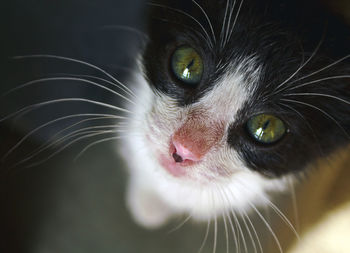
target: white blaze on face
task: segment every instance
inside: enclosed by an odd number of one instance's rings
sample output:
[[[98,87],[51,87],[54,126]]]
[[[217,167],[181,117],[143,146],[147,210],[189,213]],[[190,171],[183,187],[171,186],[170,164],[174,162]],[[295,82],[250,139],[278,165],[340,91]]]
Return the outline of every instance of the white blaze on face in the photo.
[[[259,78],[260,71],[253,59],[243,61],[238,67],[227,67],[225,73],[213,84],[213,88],[209,91],[195,103],[184,107],[179,107],[174,99],[170,98],[164,94],[154,94],[142,76],[136,80],[138,86],[136,92],[140,101],[136,101],[136,106],[129,109],[136,113],[130,121],[130,135],[122,145],[123,152],[130,168],[130,178],[128,202],[137,221],[146,226],[155,226],[161,224],[171,213],[191,212],[194,218],[200,219],[211,217],[227,209],[243,210],[250,208],[251,203],[255,205],[265,203],[267,198],[266,190],[276,189],[280,190],[284,184],[284,180],[269,180],[245,167],[237,152],[227,145],[228,128],[236,119],[237,112],[251,99]],[[189,151],[197,160],[192,163],[176,163],[172,156],[173,148],[177,146]],[[147,211],[147,207],[142,207],[140,196],[145,199],[145,191],[150,195],[149,199],[156,199],[152,211]],[[168,214],[166,216],[160,209],[158,214],[154,209],[157,205]],[[154,221],[156,214],[163,219]]]

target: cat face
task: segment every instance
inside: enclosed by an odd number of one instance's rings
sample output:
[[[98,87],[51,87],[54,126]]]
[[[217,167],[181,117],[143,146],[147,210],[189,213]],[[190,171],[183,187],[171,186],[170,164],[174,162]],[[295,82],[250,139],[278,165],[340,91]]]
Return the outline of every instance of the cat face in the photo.
[[[211,215],[215,211],[230,208],[243,208],[264,201],[266,191],[283,190],[287,178],[301,172],[316,159],[333,151],[349,142],[350,121],[349,116],[349,67],[345,52],[348,30],[335,21],[329,20],[326,29],[327,16],[320,7],[311,3],[305,4],[300,1],[174,1],[170,3],[159,2],[150,4],[149,40],[142,55],[142,77],[137,80],[140,103],[134,110],[137,114],[132,124],[137,133],[130,144],[130,150],[145,163],[132,165],[148,176],[165,202],[177,209]]]

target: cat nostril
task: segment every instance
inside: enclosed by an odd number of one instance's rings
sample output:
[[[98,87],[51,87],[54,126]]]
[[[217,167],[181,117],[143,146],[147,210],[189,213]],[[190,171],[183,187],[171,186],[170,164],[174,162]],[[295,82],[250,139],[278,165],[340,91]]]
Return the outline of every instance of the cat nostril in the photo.
[[[200,160],[198,156],[189,149],[180,143],[176,141],[173,141],[173,146],[174,144],[175,149],[172,155],[175,161],[175,162],[180,163],[186,160],[191,161],[198,161]]]
[[[184,161],[183,160],[182,157],[175,152],[174,151],[173,155],[172,155],[176,163],[180,163]]]

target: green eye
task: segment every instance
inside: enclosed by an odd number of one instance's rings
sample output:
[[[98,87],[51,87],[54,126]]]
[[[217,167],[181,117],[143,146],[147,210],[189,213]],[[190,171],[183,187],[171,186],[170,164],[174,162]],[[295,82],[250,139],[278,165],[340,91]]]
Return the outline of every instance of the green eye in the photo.
[[[202,59],[198,53],[191,47],[186,46],[182,46],[175,51],[171,59],[171,68],[175,76],[181,81],[187,84],[195,85],[199,83],[202,77],[203,71],[203,63]]]
[[[283,137],[287,130],[284,123],[278,118],[272,115],[266,114],[262,114],[251,117],[247,123],[247,128],[250,135],[257,141],[264,144],[271,144],[276,142]]]

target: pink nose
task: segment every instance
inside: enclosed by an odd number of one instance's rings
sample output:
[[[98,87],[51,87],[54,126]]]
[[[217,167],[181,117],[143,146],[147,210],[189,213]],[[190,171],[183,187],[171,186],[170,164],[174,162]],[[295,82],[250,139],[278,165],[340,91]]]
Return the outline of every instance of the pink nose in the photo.
[[[173,146],[174,144],[175,149],[174,153],[172,155],[175,161],[179,163],[184,161],[186,160],[195,161],[199,161],[200,159],[200,157],[193,152],[188,148],[186,148],[183,144],[179,143],[181,142],[173,141]]]
[[[212,122],[206,123],[207,119],[205,115],[192,113],[179,129],[176,130],[171,139],[170,149],[172,157],[176,163],[182,163],[181,166],[185,166],[192,163],[190,162],[199,162],[204,159],[204,158],[212,147],[218,144],[218,143],[222,138],[224,131],[224,125],[220,122]]]

